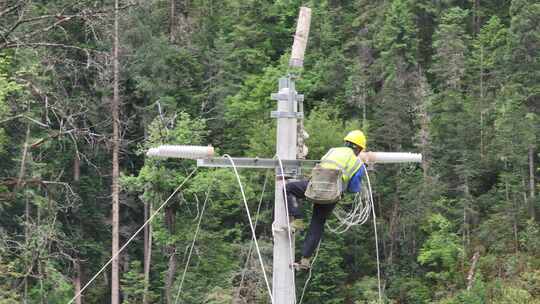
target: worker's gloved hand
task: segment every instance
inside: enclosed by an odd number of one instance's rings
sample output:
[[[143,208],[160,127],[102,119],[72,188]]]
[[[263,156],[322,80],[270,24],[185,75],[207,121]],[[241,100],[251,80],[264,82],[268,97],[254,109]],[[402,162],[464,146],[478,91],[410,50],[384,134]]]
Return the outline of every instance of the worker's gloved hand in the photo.
[[[300,232],[305,230],[305,224],[302,218],[296,218],[292,220],[290,225],[293,232]]]

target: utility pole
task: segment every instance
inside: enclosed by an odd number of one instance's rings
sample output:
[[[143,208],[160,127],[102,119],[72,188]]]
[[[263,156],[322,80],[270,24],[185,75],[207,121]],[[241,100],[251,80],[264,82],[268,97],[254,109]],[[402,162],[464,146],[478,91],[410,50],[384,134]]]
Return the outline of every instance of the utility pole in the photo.
[[[273,275],[272,294],[274,304],[294,304],[296,300],[295,289],[295,276],[293,264],[294,260],[294,236],[290,233],[283,186],[286,179],[293,178],[300,175],[300,169],[302,165],[313,166],[319,161],[309,160],[297,160],[297,146],[303,146],[303,142],[297,139],[305,135],[297,133],[297,127],[298,119],[303,119],[303,108],[298,106],[303,100],[303,95],[296,93],[294,71],[302,67],[309,30],[311,11],[308,7],[301,7],[289,66],[292,70],[287,76],[279,79],[279,92],[271,95],[272,99],[277,101],[277,111],[272,111],[270,116],[277,119],[277,133],[276,152],[283,166],[283,174],[278,160],[263,158],[232,158],[237,168],[270,168],[276,170],[274,220],[272,227],[274,240],[273,255]],[[230,159],[221,157],[213,157],[214,151],[212,147],[190,146],[162,146],[148,150],[147,155],[154,156],[196,159],[198,167],[232,167]],[[387,163],[421,162],[421,154],[401,153],[368,152],[362,153],[361,158],[374,163],[378,162]]]
[[[289,230],[289,226],[283,186],[286,179],[296,175],[298,172],[298,167],[285,166],[283,174],[279,165],[276,169],[274,221],[272,228],[274,238],[273,271],[273,294],[275,303],[292,304],[295,299],[294,269],[292,265],[294,261],[294,239]],[[301,117],[302,113],[297,111],[297,98],[300,96],[296,94],[293,77],[291,76],[279,79],[279,93],[271,95],[278,103],[278,111],[272,112],[272,117],[277,118],[277,134],[276,151],[279,159],[296,160],[297,136],[297,118]]]
[[[276,152],[279,159],[296,160],[298,139],[297,132],[297,119],[303,119],[303,113],[298,111],[298,104],[303,101],[303,95],[296,94],[294,69],[303,68],[303,61],[309,33],[311,14],[311,8],[301,7],[299,16],[289,64],[292,72],[286,77],[279,79],[279,92],[270,96],[278,102],[276,113],[272,111],[271,116],[277,119],[277,133]],[[286,179],[299,175],[299,167],[286,167],[282,173],[280,168],[276,168],[275,200],[274,211],[274,221],[272,228],[274,238],[273,271],[273,296],[275,304],[295,304],[295,276],[293,264],[295,259],[294,254],[294,235],[291,234],[290,230],[283,186]]]

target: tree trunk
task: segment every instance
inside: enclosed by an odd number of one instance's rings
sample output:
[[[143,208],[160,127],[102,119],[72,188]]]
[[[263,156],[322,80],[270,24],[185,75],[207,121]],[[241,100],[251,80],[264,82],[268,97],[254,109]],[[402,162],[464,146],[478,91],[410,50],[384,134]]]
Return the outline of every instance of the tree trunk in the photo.
[[[165,293],[167,304],[173,303],[172,294],[174,287],[174,279],[176,271],[176,250],[177,252],[176,244],[170,244],[165,248],[165,252],[169,255],[169,259],[167,271],[167,275],[165,283]],[[174,235],[176,231],[176,205],[172,204],[165,208],[165,225],[170,235]],[[180,202],[184,199],[182,194],[180,191]]]
[[[170,11],[169,30],[169,40],[172,44],[173,43],[175,42],[175,38],[176,18],[176,0],[170,0]]]
[[[512,205],[511,206],[512,210],[510,210],[510,212],[512,219],[512,228],[514,239],[514,243],[515,251],[516,255],[519,251],[518,235],[517,230],[517,218],[516,220],[517,207],[515,206],[515,202],[514,200],[510,201],[510,197],[508,181],[506,179],[505,184],[505,196],[507,203]]]
[[[388,260],[388,264],[392,264],[394,259],[394,253],[396,249],[396,245],[399,234],[399,199],[396,199],[396,201],[394,204],[390,221],[389,233],[390,235],[390,245],[388,257],[387,262]]]
[[[517,214],[516,216],[517,211],[515,205],[514,205],[513,220],[513,226],[514,240],[514,244],[516,256],[519,252],[519,244],[518,237],[517,218]]]
[[[367,116],[367,97],[366,90],[363,86],[362,88],[362,92],[360,96],[362,105],[362,128],[365,129],[366,129],[368,125]]]
[[[479,251],[476,251],[472,257],[471,266],[468,273],[467,280],[467,290],[469,290],[472,288],[474,281],[474,277],[476,265],[480,255]]]
[[[74,267],[75,269],[76,276],[74,281],[75,293],[75,294],[79,294],[81,289],[81,276],[82,278],[81,271],[80,260],[78,259],[76,259]],[[78,304],[82,304],[82,296],[80,296],[75,299],[75,303]]]
[[[144,278],[145,282],[144,283],[143,304],[148,304],[148,299],[147,295],[149,287],[149,280],[151,265],[152,243],[152,227],[151,223],[145,227],[144,234]],[[150,202],[145,203],[144,221],[146,222],[152,213],[152,203]]]
[[[418,74],[418,85],[415,90],[414,94],[417,101],[417,116],[420,123],[420,127],[419,136],[422,155],[422,164],[424,183],[424,188],[429,181],[430,155],[430,146],[429,137],[430,139],[429,128],[430,118],[427,109],[427,105],[429,101],[431,89],[430,90],[429,84],[423,73],[422,69],[419,69]]]
[[[171,244],[166,246],[166,253],[169,255],[168,268],[166,276],[165,288],[167,304],[173,303],[172,294],[174,287],[174,281],[176,270],[177,261],[176,258],[176,253],[177,251],[176,244]],[[165,223],[170,234],[173,235],[175,234],[176,210],[175,206],[171,205],[165,209]],[[181,198],[182,200],[182,196],[180,193]]]
[[[470,234],[469,219],[467,215],[467,212],[469,208],[469,205],[471,197],[470,190],[468,182],[468,177],[466,174],[464,177],[464,192],[465,198],[463,208],[463,247],[466,253],[467,251],[468,246],[470,243]]]
[[[112,118],[113,137],[112,140],[112,256],[116,255],[119,248],[119,102],[119,62],[118,53],[119,45],[118,28],[119,18],[118,14],[119,4],[119,0],[115,0],[113,44],[113,72],[114,76],[113,83]],[[118,304],[120,300],[119,297],[119,269],[118,256],[112,260],[111,281],[111,304]]]
[[[80,170],[80,158],[78,154],[79,153],[75,153],[73,164],[73,184],[74,190],[77,194],[79,192]],[[81,262],[77,256],[74,263],[75,276],[74,283],[75,294],[79,294],[81,289],[81,279],[82,275],[81,268]],[[75,299],[75,304],[82,304],[82,296],[80,296]],[[79,224],[79,229],[82,233],[82,229]],[[80,219],[78,222],[80,223]]]
[[[28,153],[28,148],[30,132],[30,126],[27,124],[25,140],[21,159],[21,163],[17,183],[15,189],[18,191],[22,185],[25,174],[26,168],[26,161]],[[28,250],[29,244],[29,237],[30,231],[29,227],[30,215],[30,202],[28,198],[29,197],[25,197],[25,229],[24,227],[25,235],[25,250]],[[24,290],[23,303],[28,303],[27,297],[28,295],[28,276],[25,275],[24,280]],[[29,269],[30,266],[27,259],[25,259],[25,269]]]
[[[467,215],[466,211],[467,203],[467,199],[465,199],[463,206],[463,226],[462,245],[465,253],[467,253],[466,238],[466,227]],[[463,258],[462,265],[462,269],[464,265],[464,260]]]
[[[165,289],[167,304],[172,304],[174,299],[172,297],[174,286],[174,281],[177,265],[176,253],[177,249],[173,245],[169,245],[166,250],[170,253],[169,257],[167,274],[166,276]]]
[[[430,163],[428,156],[429,150],[428,144],[429,146],[429,119],[427,111],[423,109],[421,121],[421,145],[422,155],[423,159],[422,164],[424,183],[428,182]]]
[[[29,227],[30,213],[30,204],[28,199],[26,196],[25,203],[25,251],[27,251],[27,256],[29,256],[28,252],[29,244],[29,235],[30,231]],[[23,303],[28,303],[28,275],[24,275],[24,298]],[[26,256],[25,261],[25,268],[27,271],[27,273],[30,273],[32,265],[30,260]]]
[[[480,56],[481,54],[480,61],[480,104],[479,108],[480,114],[480,159],[483,160],[484,158],[484,116],[486,112],[484,108],[484,48],[485,47],[481,46],[480,51]]]
[[[30,131],[30,125],[27,125],[26,132],[25,140],[22,153],[21,162],[18,179],[17,181],[16,188],[17,190],[22,186],[23,180],[25,174],[26,166],[26,159],[28,154],[28,150]]]
[[[528,208],[529,210],[529,215],[532,219],[536,219],[535,202],[535,177],[534,154],[534,147],[531,143],[529,146],[528,152],[529,164],[529,188],[530,192]]]
[[[376,198],[377,203],[376,206],[378,206],[378,214],[382,216],[384,214],[382,211],[381,203],[380,203],[382,200],[382,194],[379,193],[375,195],[377,195],[377,200]],[[382,239],[382,243],[381,241],[382,247],[383,256],[389,256],[389,255],[387,247],[387,243],[383,237]]]
[[[484,139],[483,141],[484,135],[484,112],[481,108],[480,113],[480,160],[483,160],[484,158]]]
[[[80,180],[80,158],[78,154],[76,152],[75,155],[73,162],[73,176],[74,186],[77,188]]]
[[[474,0],[473,15],[474,13],[473,19],[474,35],[478,34],[480,30],[480,22],[481,22],[479,13],[480,7],[480,0]]]

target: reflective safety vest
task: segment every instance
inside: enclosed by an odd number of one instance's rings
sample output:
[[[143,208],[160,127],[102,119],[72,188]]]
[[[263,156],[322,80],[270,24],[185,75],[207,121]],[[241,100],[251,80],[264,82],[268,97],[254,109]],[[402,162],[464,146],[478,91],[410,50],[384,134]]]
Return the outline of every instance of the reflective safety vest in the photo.
[[[348,183],[350,180],[361,167],[363,162],[356,156],[351,148],[347,147],[339,147],[330,149],[321,159],[321,163],[320,164],[322,168],[331,169],[340,169],[342,172],[342,179],[344,184],[344,188],[347,188]]]

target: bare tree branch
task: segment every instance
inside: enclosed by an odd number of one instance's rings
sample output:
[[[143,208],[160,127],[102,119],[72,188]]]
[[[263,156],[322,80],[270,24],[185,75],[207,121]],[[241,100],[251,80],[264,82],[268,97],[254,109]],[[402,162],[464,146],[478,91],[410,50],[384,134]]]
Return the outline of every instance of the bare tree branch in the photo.
[[[23,3],[18,3],[1,11],[0,12],[0,18],[6,15],[20,7],[22,4]]]
[[[0,45],[0,49],[7,48],[11,48],[23,46],[53,46],[69,48],[77,48],[74,46],[70,47],[65,45],[44,42],[34,43],[27,42],[27,40],[39,34],[43,34],[50,31],[55,28],[60,27],[65,23],[74,19],[81,19],[87,21],[100,16],[104,16],[112,13],[115,10],[96,10],[98,11],[82,8],[79,13],[70,15],[65,15],[64,12],[68,7],[64,7],[57,14],[46,14],[28,18],[24,18],[24,10],[22,10],[16,21],[8,29],[0,28],[0,37],[4,40]],[[17,28],[28,23],[33,30],[19,37],[10,38]],[[0,12],[0,17],[7,15],[15,11],[24,4],[21,2]],[[42,21],[57,20],[49,26],[41,27]],[[136,3],[130,3],[118,8],[118,10],[123,10],[136,5]],[[78,48],[78,49],[85,50],[82,48]]]

